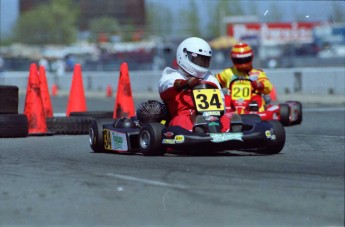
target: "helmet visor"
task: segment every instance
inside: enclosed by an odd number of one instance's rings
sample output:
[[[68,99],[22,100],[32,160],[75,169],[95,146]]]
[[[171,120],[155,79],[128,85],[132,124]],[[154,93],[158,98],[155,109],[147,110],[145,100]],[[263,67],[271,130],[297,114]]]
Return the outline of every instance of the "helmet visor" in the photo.
[[[197,54],[192,52],[187,51],[187,55],[189,60],[190,61],[195,64],[202,67],[208,68],[210,64],[211,58],[212,57]]]
[[[238,58],[232,57],[232,60],[234,64],[243,64],[250,63],[252,60],[252,56],[247,56],[249,57]]]

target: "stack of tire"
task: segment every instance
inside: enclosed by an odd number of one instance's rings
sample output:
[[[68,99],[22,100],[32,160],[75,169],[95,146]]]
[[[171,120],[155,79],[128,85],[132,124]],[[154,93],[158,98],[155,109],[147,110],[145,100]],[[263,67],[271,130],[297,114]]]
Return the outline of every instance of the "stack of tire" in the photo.
[[[112,119],[113,115],[113,111],[88,111],[84,112],[71,112],[69,117],[50,117],[46,119],[47,127],[49,132],[56,134],[78,135],[83,134],[88,134],[92,124],[95,119],[101,119],[105,118],[108,119]]]
[[[3,138],[25,137],[28,136],[28,120],[26,115],[18,113],[19,89],[17,86],[7,85],[0,85],[0,137]]]

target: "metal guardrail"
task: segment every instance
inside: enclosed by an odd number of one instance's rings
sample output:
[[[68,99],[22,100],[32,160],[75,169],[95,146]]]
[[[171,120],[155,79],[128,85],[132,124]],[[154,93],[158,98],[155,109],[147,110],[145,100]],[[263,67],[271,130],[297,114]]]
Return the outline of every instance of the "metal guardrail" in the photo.
[[[333,68],[318,68],[266,69],[264,70],[271,81],[274,85],[278,94],[300,93],[303,94],[336,94],[340,95],[345,94],[345,67]],[[113,90],[117,90],[119,71],[108,72],[101,72],[83,71],[82,74],[85,91],[103,91],[109,86],[111,86]],[[132,89],[135,92],[158,92],[157,84],[162,71],[129,71]],[[26,89],[27,85],[27,79],[29,74],[29,70],[26,72],[22,71],[14,72],[2,72],[0,75],[0,84],[9,85],[15,85],[19,87],[19,89]],[[64,76],[58,77],[53,73],[47,72],[46,74],[49,88],[55,83],[62,90],[69,90],[70,88],[73,75],[73,72],[66,72]],[[222,70],[211,70],[214,74]]]

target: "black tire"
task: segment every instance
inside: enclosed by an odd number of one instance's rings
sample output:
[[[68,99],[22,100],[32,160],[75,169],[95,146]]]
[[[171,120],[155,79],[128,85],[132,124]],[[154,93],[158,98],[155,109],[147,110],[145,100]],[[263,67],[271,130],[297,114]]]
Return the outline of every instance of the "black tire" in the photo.
[[[303,108],[302,103],[298,102],[296,102],[297,108],[298,119],[295,124],[301,124],[301,123],[303,119],[303,114],[302,110]]]
[[[265,147],[258,149],[258,153],[267,154],[276,154],[281,152],[284,147],[285,143],[286,136],[285,134],[285,130],[283,126],[280,121],[276,120],[270,120],[269,123],[273,128],[273,133],[275,136],[275,140],[271,140],[266,147]]]
[[[22,114],[0,114],[0,137],[24,137],[28,136],[28,120],[26,115]]]
[[[144,124],[139,133],[139,146],[140,150],[144,156],[161,156],[165,154],[166,150],[162,145],[162,130],[163,130],[165,126],[159,123],[146,123],[148,124]]]
[[[92,120],[94,120],[94,118],[86,117],[52,117],[46,119],[47,127],[48,131],[52,132],[56,134],[69,134],[74,135],[83,134],[87,134],[89,133],[89,129],[91,126]]]
[[[106,119],[94,119],[91,124],[91,126],[89,130],[89,140],[90,146],[95,153],[101,153],[106,151],[104,147],[103,127],[104,124],[111,124],[113,121],[113,119],[108,119],[110,118]]]
[[[0,85],[0,114],[18,114],[18,93],[19,89],[17,86],[5,85]]]
[[[290,124],[290,118],[289,120],[290,114],[290,106],[287,104],[279,104],[280,110],[280,121],[283,125],[284,126],[289,126]]]
[[[70,115],[72,117],[81,117],[79,116],[86,117],[90,117],[98,119],[101,118],[112,118],[113,116],[113,111],[87,111],[85,112],[71,112]]]

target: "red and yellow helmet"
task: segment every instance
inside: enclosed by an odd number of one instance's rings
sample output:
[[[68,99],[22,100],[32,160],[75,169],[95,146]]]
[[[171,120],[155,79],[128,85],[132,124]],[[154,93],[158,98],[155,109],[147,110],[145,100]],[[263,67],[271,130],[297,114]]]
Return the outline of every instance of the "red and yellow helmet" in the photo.
[[[254,55],[252,48],[246,43],[239,43],[234,45],[231,51],[230,56],[234,65],[237,70],[244,71],[248,71],[252,69],[252,63]]]

